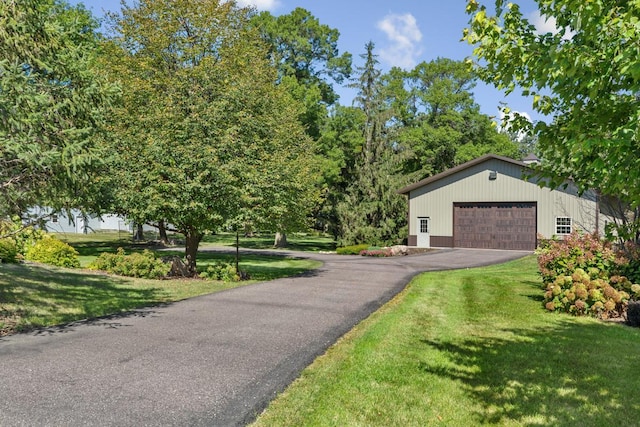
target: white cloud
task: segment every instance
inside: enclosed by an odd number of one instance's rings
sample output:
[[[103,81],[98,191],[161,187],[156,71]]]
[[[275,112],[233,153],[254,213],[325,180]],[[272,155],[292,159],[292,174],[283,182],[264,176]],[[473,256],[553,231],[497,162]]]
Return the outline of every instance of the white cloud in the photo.
[[[405,69],[414,67],[417,63],[417,59],[422,52],[422,49],[419,43],[422,39],[422,34],[418,27],[415,17],[408,13],[403,15],[393,14],[389,14],[382,20],[377,23],[377,28],[383,31],[389,40],[390,44],[380,50],[380,56],[382,60],[388,63],[392,66],[397,66]]]
[[[525,118],[528,122],[533,123],[530,113],[513,110],[509,110],[508,114],[505,114],[504,109],[500,108],[499,111],[499,115],[500,121],[497,125],[499,130],[508,132],[510,127],[509,120],[511,120],[518,116]],[[516,140],[522,141],[526,135],[526,133],[522,131],[518,131],[516,136]]]
[[[238,0],[237,3],[240,7],[252,6],[261,11],[266,11],[264,10],[272,11],[280,6],[280,0]]]
[[[528,15],[530,22],[535,26],[537,33],[541,35],[546,33],[557,34],[559,31],[557,24],[556,18],[552,16],[550,17],[540,15],[540,11],[534,11]],[[566,28],[563,40],[571,40],[575,34],[568,28]]]

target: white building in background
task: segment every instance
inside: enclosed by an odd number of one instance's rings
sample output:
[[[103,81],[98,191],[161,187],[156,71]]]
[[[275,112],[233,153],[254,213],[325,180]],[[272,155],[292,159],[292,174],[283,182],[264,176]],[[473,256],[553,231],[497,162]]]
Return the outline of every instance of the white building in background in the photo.
[[[65,212],[52,214],[50,209],[44,208],[34,208],[29,211],[29,215],[35,217],[45,217],[46,219],[42,227],[47,231],[57,233],[75,233],[86,234],[99,231],[132,232],[132,223],[124,217],[113,214],[107,214],[100,216],[93,215],[85,216],[78,210],[71,210],[69,217]],[[148,229],[153,229],[149,226]]]

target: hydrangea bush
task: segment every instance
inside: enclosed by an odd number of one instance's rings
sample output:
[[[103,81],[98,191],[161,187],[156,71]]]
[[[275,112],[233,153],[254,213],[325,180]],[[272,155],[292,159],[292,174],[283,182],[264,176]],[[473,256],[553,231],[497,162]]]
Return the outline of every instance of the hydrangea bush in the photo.
[[[544,303],[547,310],[570,313],[576,315],[588,315],[604,319],[624,316],[630,299],[640,297],[640,285],[633,284],[628,278],[619,274],[628,264],[628,260],[615,251],[610,244],[595,235],[574,232],[562,240],[552,240],[544,242],[536,251],[540,273],[544,284]]]

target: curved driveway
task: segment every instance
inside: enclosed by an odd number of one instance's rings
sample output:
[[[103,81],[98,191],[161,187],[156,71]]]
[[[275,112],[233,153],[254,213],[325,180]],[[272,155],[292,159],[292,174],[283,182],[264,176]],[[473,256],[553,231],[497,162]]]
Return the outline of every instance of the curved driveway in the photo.
[[[402,290],[413,276],[423,271],[480,266],[522,257],[527,253],[514,251],[447,249],[420,255],[389,258],[373,258],[299,253],[294,255],[322,260],[322,267],[302,276],[242,287],[163,306],[139,310],[126,315],[83,322],[0,339],[0,426],[187,426],[243,425],[249,422],[310,363],[346,332]]]

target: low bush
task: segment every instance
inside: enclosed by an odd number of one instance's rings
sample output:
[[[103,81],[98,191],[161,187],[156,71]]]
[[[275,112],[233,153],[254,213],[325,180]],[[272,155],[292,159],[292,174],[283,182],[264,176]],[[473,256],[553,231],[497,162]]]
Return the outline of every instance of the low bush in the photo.
[[[601,239],[597,235],[585,234],[575,231],[563,239],[546,240],[536,251],[540,273],[545,283],[553,281],[556,277],[570,275],[578,268],[587,271],[591,268],[596,268],[605,275],[613,273],[620,265],[624,263],[624,259],[620,258],[612,248],[610,243]]]
[[[9,238],[0,239],[0,263],[14,263],[18,262],[19,252],[16,244],[13,240]]]
[[[118,248],[116,254],[104,252],[87,267],[96,270],[101,270],[110,273],[123,276],[153,279],[158,279],[166,276],[171,268],[170,264],[164,262],[160,259],[156,258],[155,254],[149,250],[145,250],[141,253],[134,253],[126,255],[123,248]]]
[[[570,313],[576,315],[587,315],[605,319],[624,316],[630,297],[640,296],[640,285],[635,285],[626,277],[619,274],[625,267],[627,260],[614,251],[609,243],[594,235],[575,232],[561,240],[551,240],[544,243],[537,251],[539,269],[544,283],[544,302],[546,310]]]
[[[213,265],[208,267],[203,271],[199,273],[199,276],[206,279],[214,280],[218,280],[228,282],[236,282],[244,279],[248,279],[248,275],[243,272],[237,273],[234,265],[229,263],[217,262]]]
[[[336,253],[340,255],[358,255],[363,251],[369,249],[369,245],[367,244],[358,244],[360,245],[355,245],[340,247],[336,249]]]
[[[7,238],[12,241],[16,248],[18,255],[18,259],[25,254],[27,249],[37,242],[45,237],[48,234],[42,230],[35,229],[33,226],[24,226],[19,218],[16,217],[10,220],[0,220],[0,236],[11,236]]]
[[[78,253],[74,248],[51,235],[43,235],[45,236],[28,247],[25,253],[25,259],[46,264],[62,267],[71,268],[77,268],[81,266],[78,257]]]
[[[393,256],[393,254],[391,248],[380,248],[378,249],[370,249],[364,250],[360,252],[360,255],[364,256],[377,257],[389,257]]]
[[[556,311],[570,313],[576,315],[589,315],[605,319],[624,316],[631,295],[640,295],[640,286],[631,284],[629,280],[622,276],[613,276],[609,278],[596,268],[591,268],[588,272],[578,267],[572,275],[560,276],[556,277],[554,281],[547,284],[544,295],[546,308],[551,311]]]
[[[618,273],[625,276],[633,283],[640,283],[640,245],[632,241],[627,241],[618,253],[618,255],[626,261],[620,265]]]

